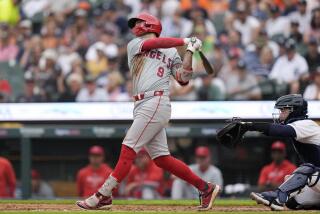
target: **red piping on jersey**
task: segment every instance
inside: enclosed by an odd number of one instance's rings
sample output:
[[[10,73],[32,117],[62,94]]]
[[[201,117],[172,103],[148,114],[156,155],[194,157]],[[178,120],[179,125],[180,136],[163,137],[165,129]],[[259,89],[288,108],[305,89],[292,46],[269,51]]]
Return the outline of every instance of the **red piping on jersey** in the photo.
[[[144,132],[154,117],[158,109],[162,95],[161,97],[160,95],[159,99],[156,109],[154,113],[144,128],[142,132],[138,138],[136,142],[132,148],[134,148],[142,136]]]
[[[144,41],[141,48],[141,51],[148,51],[153,49],[164,48],[170,48],[178,46],[183,46],[184,44],[184,40],[181,38],[167,38],[163,37],[165,38],[151,38]]]

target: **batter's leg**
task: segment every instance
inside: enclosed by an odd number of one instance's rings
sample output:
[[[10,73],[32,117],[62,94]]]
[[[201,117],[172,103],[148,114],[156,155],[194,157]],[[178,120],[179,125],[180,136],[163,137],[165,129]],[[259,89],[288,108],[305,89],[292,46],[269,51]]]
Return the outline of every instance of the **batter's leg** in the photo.
[[[212,184],[206,182],[194,173],[192,171],[186,164],[170,155],[169,153],[165,129],[163,129],[154,137],[150,143],[145,146],[150,155],[153,159],[156,165],[161,168],[184,180],[198,189],[200,193],[201,201],[201,205],[198,210],[209,210],[212,206],[214,201],[220,190],[220,186]]]
[[[126,177],[129,172],[137,153],[143,146],[151,141],[163,128],[168,122],[170,117],[170,107],[163,102],[161,102],[161,96],[158,96],[151,99],[147,101],[138,107],[135,111],[134,120],[132,125],[128,131],[124,140],[121,151],[119,160],[113,172],[104,183],[97,193],[83,201],[78,201],[76,204],[80,207],[86,209],[95,209],[99,208],[101,201],[111,198],[113,189],[117,187],[120,182]]]

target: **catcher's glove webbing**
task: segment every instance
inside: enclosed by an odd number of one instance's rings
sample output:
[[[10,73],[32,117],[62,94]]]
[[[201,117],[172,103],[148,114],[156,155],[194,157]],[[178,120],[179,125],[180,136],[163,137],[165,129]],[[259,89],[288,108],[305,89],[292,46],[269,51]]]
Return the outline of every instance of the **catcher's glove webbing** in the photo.
[[[228,148],[235,148],[238,144],[242,142],[243,136],[244,134],[248,129],[245,123],[244,123],[240,121],[232,121],[232,122],[228,124],[219,131],[218,130],[217,135],[216,137],[219,143],[220,143]]]

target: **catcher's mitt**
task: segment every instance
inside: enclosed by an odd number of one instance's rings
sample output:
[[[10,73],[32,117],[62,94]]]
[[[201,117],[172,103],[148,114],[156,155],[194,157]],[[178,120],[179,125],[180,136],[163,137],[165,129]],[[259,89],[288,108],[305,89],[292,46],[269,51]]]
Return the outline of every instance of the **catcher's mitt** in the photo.
[[[217,136],[216,137],[219,143],[220,143],[226,147],[229,148],[235,148],[238,144],[242,142],[243,137],[244,133],[248,130],[245,124],[240,121],[232,121],[232,122],[228,124],[220,130],[217,132]]]

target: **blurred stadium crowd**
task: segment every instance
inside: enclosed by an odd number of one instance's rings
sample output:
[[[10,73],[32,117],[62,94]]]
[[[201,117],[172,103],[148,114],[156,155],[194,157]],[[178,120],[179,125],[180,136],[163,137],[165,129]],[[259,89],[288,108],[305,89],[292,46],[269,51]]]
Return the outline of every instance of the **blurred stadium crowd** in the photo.
[[[320,56],[319,52],[320,32],[320,3],[316,0],[166,0],[53,0],[1,0],[0,5],[0,63],[7,63],[8,67],[0,67],[0,102],[57,102],[122,101],[131,101],[131,80],[127,64],[126,45],[132,37],[127,26],[127,19],[141,11],[147,11],[161,19],[163,27],[162,37],[187,37],[194,35],[203,40],[203,51],[220,73],[216,76],[205,76],[199,56],[194,56],[195,79],[187,86],[182,88],[173,81],[171,85],[171,100],[251,100],[272,99],[286,93],[302,93],[306,99],[320,100]],[[2,73],[9,75],[23,75],[22,81],[9,81]],[[18,85],[23,85],[20,95],[14,93]],[[19,67],[21,73],[11,72],[10,67]]]

